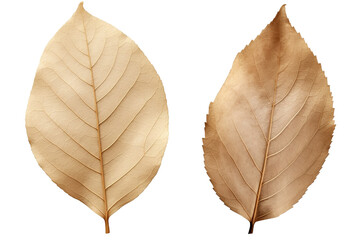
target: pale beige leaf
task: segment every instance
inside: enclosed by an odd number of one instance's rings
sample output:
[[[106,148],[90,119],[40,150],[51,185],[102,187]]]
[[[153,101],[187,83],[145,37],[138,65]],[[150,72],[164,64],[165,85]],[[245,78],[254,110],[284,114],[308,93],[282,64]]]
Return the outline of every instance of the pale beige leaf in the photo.
[[[168,133],[168,113],[166,99],[162,83],[154,68],[135,43],[119,30],[86,12],[81,3],[72,17],[56,34],[45,49],[37,71],[26,114],[26,127],[32,150],[39,164],[54,182],[68,194],[84,203],[105,220],[107,233],[109,231],[108,218],[121,207],[135,198],[145,189],[157,172],[167,143]]]
[[[328,84],[320,65],[316,58],[301,37],[290,24],[283,6],[275,18],[251,44],[237,55],[228,77],[210,108],[205,128],[204,151],[206,169],[216,192],[226,205],[250,221],[250,234],[256,221],[272,218],[278,216],[288,210],[299,200],[316,177],[328,153],[334,128],[332,98]]]

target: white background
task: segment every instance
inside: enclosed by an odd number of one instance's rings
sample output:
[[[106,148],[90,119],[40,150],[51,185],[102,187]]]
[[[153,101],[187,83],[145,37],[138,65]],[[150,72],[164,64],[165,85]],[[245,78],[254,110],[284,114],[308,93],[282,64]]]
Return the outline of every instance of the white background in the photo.
[[[111,233],[105,236],[103,220],[80,202],[68,196],[51,181],[38,165],[30,150],[25,129],[25,111],[35,72],[43,50],[47,43],[59,28],[69,19],[77,7],[78,1],[38,1],[32,0],[0,1],[0,82],[1,135],[0,142],[1,157],[0,190],[0,239],[122,239],[306,239],[359,239],[360,196],[359,192],[360,104],[360,48],[360,18],[358,1],[227,1],[193,0],[171,1],[143,1],[131,0],[97,1],[87,0],[84,4],[85,10],[113,25],[132,38],[141,48],[155,67],[163,82],[167,96],[170,118],[170,131],[169,142],[159,172],[147,189],[136,199],[122,208],[110,218]],[[317,179],[295,207],[277,218],[256,223],[253,236],[247,234],[249,224],[246,220],[223,205],[214,192],[204,169],[202,145],[203,130],[209,103],[214,100],[230,69],[237,52],[241,51],[272,20],[283,3],[287,3],[287,13],[291,22],[302,35],[321,63],[333,91],[336,127],[330,153]]]

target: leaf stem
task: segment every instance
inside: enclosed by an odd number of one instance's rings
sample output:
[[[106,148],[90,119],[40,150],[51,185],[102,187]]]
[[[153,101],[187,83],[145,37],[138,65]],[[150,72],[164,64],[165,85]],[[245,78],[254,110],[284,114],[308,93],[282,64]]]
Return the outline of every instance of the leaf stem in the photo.
[[[108,218],[104,218],[105,222],[105,232],[106,234],[110,233],[109,222],[109,218],[107,217]]]
[[[250,226],[248,234],[252,234],[253,233],[254,225],[256,224],[251,222],[253,221],[250,221]]]

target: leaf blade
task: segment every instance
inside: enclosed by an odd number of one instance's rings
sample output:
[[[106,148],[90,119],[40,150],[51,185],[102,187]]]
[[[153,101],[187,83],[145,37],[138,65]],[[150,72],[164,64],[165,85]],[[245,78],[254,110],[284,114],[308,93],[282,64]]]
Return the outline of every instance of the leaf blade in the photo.
[[[230,73],[215,100],[210,106],[205,131],[204,147],[205,167],[217,193],[224,192],[224,186],[216,183],[221,181],[214,173],[214,166],[229,182],[233,182],[231,191],[244,203],[244,209],[250,209],[251,220],[237,209],[232,209],[250,221],[250,234],[255,222],[278,216],[293,206],[302,196],[308,187],[314,180],[326,158],[334,129],[332,99],[330,90],[323,72],[315,57],[304,41],[291,25],[287,17],[284,5],[274,19],[255,40],[250,43],[243,51],[236,56]],[[223,161],[230,156],[236,164],[232,167],[242,171],[245,181],[241,182],[237,173],[228,168],[229,162]],[[250,185],[255,186],[256,197],[241,190],[243,185]],[[210,153],[215,156],[213,160],[217,164],[208,160]],[[222,145],[227,149],[227,153],[220,149]],[[259,167],[261,171],[261,176],[256,172]],[[229,205],[226,199],[221,198],[225,204]],[[208,130],[211,125],[213,130]]]
[[[168,112],[163,85],[153,66],[134,42],[119,30],[87,13],[81,3],[70,20],[57,32],[44,51],[35,78],[26,113],[26,125],[28,137],[34,154],[39,164],[54,182],[68,194],[84,203],[105,220],[106,232],[109,232],[108,219],[115,211],[138,196],[145,189],[157,172],[167,143],[168,129]]]

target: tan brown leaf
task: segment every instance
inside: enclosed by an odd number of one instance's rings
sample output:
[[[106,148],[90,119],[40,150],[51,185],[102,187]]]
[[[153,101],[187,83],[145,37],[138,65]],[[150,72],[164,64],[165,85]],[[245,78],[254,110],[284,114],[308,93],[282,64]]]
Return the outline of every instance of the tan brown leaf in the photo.
[[[207,122],[205,126],[204,153],[206,170],[219,197],[228,207],[250,221],[250,233],[252,233],[255,222],[276,217],[288,210],[299,200],[316,177],[328,153],[334,128],[332,96],[325,76],[316,58],[301,37],[290,24],[283,5],[275,18],[249,46],[236,56],[230,73],[215,100],[210,106]]]
[[[145,189],[157,172],[167,143],[168,133],[168,113],[166,99],[162,83],[154,68],[135,43],[119,30],[86,12],[81,3],[72,17],[56,34],[48,44],[43,54],[37,71],[26,114],[26,127],[32,150],[39,164],[54,182],[67,193],[85,204],[105,220],[106,232],[109,232],[108,218],[124,205],[134,199]]]

